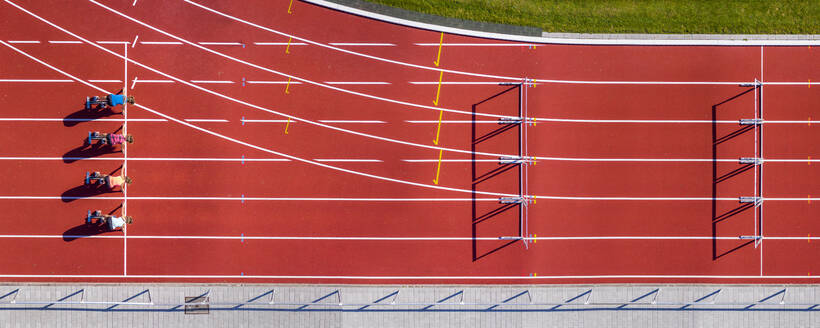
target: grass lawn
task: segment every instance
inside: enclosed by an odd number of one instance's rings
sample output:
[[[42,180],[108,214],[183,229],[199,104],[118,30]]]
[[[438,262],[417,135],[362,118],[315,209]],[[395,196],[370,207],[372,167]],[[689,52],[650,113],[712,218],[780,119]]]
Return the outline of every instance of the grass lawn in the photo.
[[[538,27],[547,32],[618,33],[772,34],[820,34],[820,0],[745,0],[573,0],[366,0],[372,2],[435,15],[485,22]]]

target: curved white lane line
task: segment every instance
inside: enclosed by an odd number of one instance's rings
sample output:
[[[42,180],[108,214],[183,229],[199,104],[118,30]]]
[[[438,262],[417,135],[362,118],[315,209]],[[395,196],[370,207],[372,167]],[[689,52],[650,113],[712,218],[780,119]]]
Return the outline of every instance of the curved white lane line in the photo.
[[[270,240],[274,241],[285,240],[298,240],[355,241],[447,241],[498,240],[504,238],[503,236],[497,237],[399,237],[355,236],[228,236],[182,235],[130,235],[126,238],[143,239],[179,239],[244,240]],[[738,237],[686,236],[546,236],[540,237],[519,238],[523,240],[553,241],[602,240],[686,240],[738,240]],[[69,237],[73,238],[122,239],[123,235],[0,235],[0,238],[24,238],[41,239]],[[768,240],[795,241],[820,240],[820,237],[771,237],[767,236],[761,238]]]
[[[0,274],[0,278],[88,278],[111,279],[115,278],[146,279],[240,279],[245,280],[260,279],[305,280],[549,280],[564,279],[568,280],[623,279],[732,279],[755,280],[787,279],[804,280],[819,280],[818,276],[796,275],[672,275],[541,275],[533,276],[529,275],[515,276],[415,276],[411,275],[389,276],[358,275],[354,276],[312,275],[131,275],[122,275],[114,274],[108,275],[78,274],[72,275],[50,274]]]
[[[238,63],[271,73],[286,77],[309,84],[349,94],[367,98],[396,104],[406,106],[460,114],[499,118],[516,118],[511,116],[482,113],[475,113],[467,111],[417,104],[409,102],[381,97],[364,93],[341,88],[334,86],[310,80],[278,71],[239,59],[208,48],[174,35],[119,12],[94,0],[87,0],[90,2],[113,13],[133,22],[174,39],[205,51]],[[10,4],[12,1],[6,0]]]
[[[515,155],[481,152],[476,152],[452,148],[441,147],[425,144],[421,144],[368,134],[321,123],[301,118],[269,109],[227,96],[160,71],[117,53],[104,47],[98,45],[43,18],[8,0],[5,1],[20,10],[41,21],[88,44],[119,58],[126,60],[131,63],[178,82],[202,91],[233,102],[266,112],[289,118],[293,120],[310,124],[321,127],[377,140],[396,143],[408,146],[466,154],[472,154],[495,157],[512,156],[517,156]]]
[[[263,30],[310,44],[353,55],[393,64],[427,70],[467,76],[482,77],[504,80],[523,81],[525,77],[516,77],[477,73],[445,69],[426,66],[393,60],[357,52],[332,46],[293,35],[263,26],[238,18],[216,10],[190,0],[184,0],[184,1],[202,9],[238,22]],[[750,82],[731,82],[727,81],[719,82],[700,81],[688,82],[683,81],[679,82],[673,81],[584,81],[530,78],[539,82],[561,84],[657,84],[680,85],[733,85]],[[323,1],[317,5],[328,7]],[[365,12],[365,17],[369,17],[373,13]],[[420,27],[423,29],[431,29],[427,27]],[[441,28],[440,26],[431,25],[431,26]],[[439,44],[430,44],[438,47]]]
[[[405,180],[390,178],[329,165],[279,152],[255,145],[214,132],[172,117],[137,103],[131,106],[137,107],[166,119],[208,134],[251,148],[293,160],[337,171],[384,181],[437,190],[503,197],[517,197],[517,195],[511,194],[478,191],[424,184]],[[109,91],[74,76],[55,67],[12,46],[4,41],[0,40],[0,43],[25,56],[57,72],[75,80],[87,86],[104,93]]]

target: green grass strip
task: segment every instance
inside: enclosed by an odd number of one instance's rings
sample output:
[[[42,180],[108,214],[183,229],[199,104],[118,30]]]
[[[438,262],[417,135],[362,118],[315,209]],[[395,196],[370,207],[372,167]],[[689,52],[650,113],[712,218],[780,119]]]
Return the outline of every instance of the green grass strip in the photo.
[[[820,0],[745,0],[569,0],[366,0],[376,3],[434,15],[476,21],[537,27],[547,32],[610,33],[662,33],[685,34],[820,34]]]

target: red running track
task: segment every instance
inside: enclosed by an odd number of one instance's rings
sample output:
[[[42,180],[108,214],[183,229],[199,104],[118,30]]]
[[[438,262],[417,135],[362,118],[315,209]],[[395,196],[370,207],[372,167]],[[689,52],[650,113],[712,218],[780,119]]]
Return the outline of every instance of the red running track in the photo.
[[[820,226],[816,223],[820,151],[811,138],[818,135],[820,97],[808,81],[820,81],[816,49],[797,47],[525,45],[446,34],[439,60],[441,69],[536,80],[522,90],[493,77],[444,73],[436,106],[439,74],[433,65],[439,47],[416,44],[438,43],[442,34],[374,21],[299,2],[287,14],[288,1],[202,2],[215,11],[323,44],[369,43],[337,47],[432,69],[421,69],[306,44],[236,21],[187,3],[150,0],[86,2],[20,0],[1,3],[0,132],[0,165],[7,174],[0,176],[2,217],[0,278],[9,281],[133,281],[429,283],[747,282],[768,283],[816,282]],[[81,111],[81,98],[103,92],[66,77],[66,73],[113,93],[125,87],[145,107],[220,135],[209,134],[129,105],[126,131],[137,139],[124,153],[83,147],[86,132],[124,129],[125,116],[119,110],[102,116]],[[529,119],[522,148],[535,160],[525,167],[526,223],[522,228],[518,205],[498,204],[498,194],[519,194],[518,166],[499,166],[497,154],[518,155],[520,128],[496,124],[497,116],[518,116],[519,91]],[[756,130],[737,125],[740,119],[754,118],[757,105],[763,105],[763,221],[759,226],[757,208],[737,202],[740,196],[755,196],[757,169],[737,163],[740,157],[755,157]],[[126,172],[136,180],[125,193],[84,190],[79,177],[88,171]],[[96,209],[133,216],[136,222],[124,232],[101,232],[82,225],[85,211]],[[106,52],[72,37],[44,20],[91,41],[122,41],[130,44],[96,43],[133,61]],[[354,131],[359,135],[292,120],[271,111]],[[187,44],[155,44],[177,41],[160,30],[230,57],[224,57]],[[738,85],[756,80],[795,84],[766,84],[759,90]],[[438,113],[435,107],[477,114],[444,112],[436,146]],[[434,185],[439,157],[438,146],[462,151],[442,151],[438,185]],[[738,237],[763,235],[761,244]],[[105,6],[145,24],[114,15]],[[212,95],[174,78],[214,91]],[[543,83],[546,78],[580,83]],[[329,89],[328,85],[376,97]],[[343,172],[315,164],[330,165],[355,172]],[[255,150],[228,137],[263,148]],[[379,180],[364,174],[412,183]],[[591,81],[641,82],[599,84]],[[493,44],[460,47],[457,43]],[[436,190],[431,185],[463,190]]]

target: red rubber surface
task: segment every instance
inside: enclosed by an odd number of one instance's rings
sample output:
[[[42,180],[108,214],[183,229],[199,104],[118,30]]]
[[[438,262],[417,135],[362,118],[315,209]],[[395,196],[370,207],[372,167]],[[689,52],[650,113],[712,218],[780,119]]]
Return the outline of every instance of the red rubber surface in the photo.
[[[735,199],[754,194],[754,170],[742,170],[739,163],[707,161],[754,156],[755,135],[734,123],[588,123],[542,122],[527,126],[527,156],[550,157],[642,159],[708,159],[700,162],[608,162],[539,160],[528,168],[528,194],[582,197],[694,197],[700,200],[540,200],[528,206],[528,233],[541,237],[590,237],[586,239],[538,240],[525,249],[521,241],[469,239],[518,235],[518,208],[506,209],[488,196],[438,190],[377,180],[298,162],[157,161],[138,158],[210,158],[283,159],[176,123],[138,121],[159,117],[133,106],[128,108],[128,131],[137,141],[128,147],[127,173],[136,181],[128,189],[127,213],[136,219],[126,232],[94,232],[81,225],[86,209],[120,212],[120,191],[94,195],[113,199],[72,199],[90,195],[79,186],[84,171],[119,172],[122,160],[70,160],[74,157],[121,158],[123,153],[95,153],[80,146],[87,131],[115,131],[122,121],[60,122],[64,118],[84,118],[82,98],[101,93],[80,83],[0,82],[0,116],[7,118],[58,118],[54,121],[0,121],[1,157],[50,157],[54,160],[0,159],[0,196],[22,196],[30,199],[1,199],[0,279],[15,281],[141,281],[427,283],[730,282],[816,282],[794,277],[820,273],[816,258],[820,246],[817,204],[807,199],[819,196],[820,162],[767,162],[764,167],[764,198],[807,198],[806,201],[766,201],[763,224],[765,237],[807,237],[799,240],[767,239],[759,247],[735,237],[755,234],[754,213]],[[540,44],[536,47],[442,47],[440,68],[494,75],[588,81],[793,82],[820,81],[817,50],[801,47],[577,46]],[[112,0],[102,4],[192,42],[241,42],[247,46],[206,46],[235,58],[313,81],[385,81],[386,85],[337,85],[345,89],[431,107],[438,86],[408,82],[437,82],[438,72],[372,60],[315,46],[256,46],[252,42],[288,42],[287,38],[221,17],[183,2]],[[178,119],[224,119],[230,122],[191,122],[197,126],[268,149],[306,159],[377,159],[382,162],[327,164],[374,175],[431,185],[438,163],[404,161],[408,159],[437,160],[438,151],[371,139],[298,122],[282,123],[241,123],[241,119],[283,120],[281,116],[250,108],[178,83],[139,83],[127,93],[137,96],[138,103]],[[244,84],[240,81],[283,81],[287,78],[238,63],[187,45],[138,45],[128,48],[128,58],[184,80],[231,80],[233,84],[198,84],[207,89],[266,108],[310,120],[381,120],[379,124],[332,124],[355,131],[431,146],[437,124],[415,124],[407,120],[438,121],[438,111],[389,103],[305,84],[269,84]],[[540,83],[526,90],[529,117],[604,120],[671,120],[732,121],[754,117],[756,95],[737,85],[585,84]],[[437,43],[441,34],[374,21],[299,2],[287,14],[288,1],[203,1],[204,5],[249,21],[318,42],[375,42],[396,44],[389,47],[346,47],[352,51],[432,67],[438,48],[413,43]],[[47,41],[74,39],[5,2],[0,4],[0,40],[37,40],[41,43],[11,45],[80,79],[124,80],[124,61],[87,44],[52,44]],[[31,12],[91,41],[175,41],[157,32],[117,16],[87,1],[13,1]],[[519,91],[496,85],[443,85],[438,107],[516,117]],[[806,121],[820,119],[820,87],[765,85],[762,100],[765,120]],[[768,159],[820,159],[817,124],[765,124],[762,154]],[[475,186],[481,192],[518,193],[517,168],[493,175],[494,157],[476,156],[489,162],[443,162],[440,174],[440,186],[471,190],[475,176],[492,175]],[[4,46],[0,46],[0,79],[70,79]],[[474,140],[502,126],[488,124],[442,124],[438,146],[470,151]],[[259,240],[253,236],[346,237],[466,237],[458,241],[312,240]],[[475,151],[517,155],[518,129],[511,129],[477,144]],[[459,198],[455,201],[241,200],[256,197],[307,198]],[[126,81],[168,79],[131,63]],[[444,82],[494,82],[498,80],[445,73]],[[502,42],[445,34],[445,43],[498,43]],[[695,236],[703,239],[607,239],[591,237],[670,237]],[[229,200],[139,199],[143,197],[223,197]],[[229,236],[243,239],[154,238],[149,236]],[[509,277],[505,279],[426,279],[435,276],[472,277]],[[443,120],[472,120],[472,116],[445,112]],[[470,160],[472,155],[444,152],[443,159]],[[92,83],[116,93],[123,83]],[[106,44],[106,48],[123,54],[123,45]],[[108,238],[73,238],[85,234]],[[584,276],[539,280],[551,276]],[[104,118],[123,119],[119,113]]]

